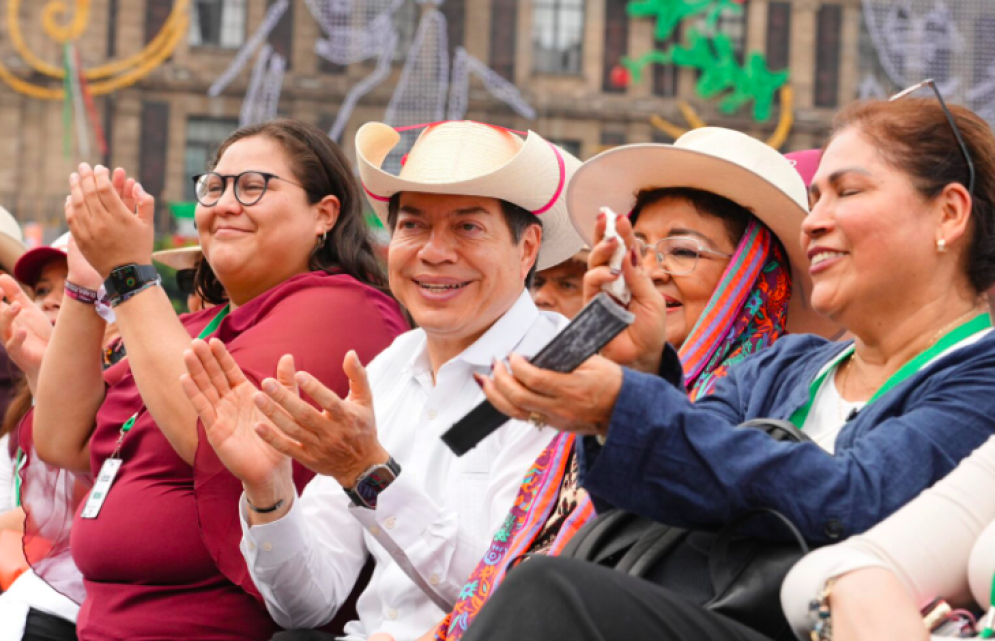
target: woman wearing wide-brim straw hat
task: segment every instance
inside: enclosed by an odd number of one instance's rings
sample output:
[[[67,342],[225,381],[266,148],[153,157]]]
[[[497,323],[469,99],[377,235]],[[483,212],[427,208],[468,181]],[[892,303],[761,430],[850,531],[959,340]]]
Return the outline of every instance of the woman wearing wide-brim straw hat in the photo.
[[[799,235],[812,284],[810,305],[854,334],[854,342],[835,342],[809,335],[784,336],[773,346],[734,365],[709,397],[691,404],[679,386],[685,372],[674,355],[649,363],[653,373],[633,371],[596,356],[568,376],[540,370],[515,357],[483,386],[490,402],[512,417],[541,413],[560,430],[592,436],[581,448],[585,488],[600,500],[672,526],[717,531],[754,507],[779,511],[811,545],[837,541],[870,528],[938,480],[995,433],[995,335],[982,294],[995,283],[995,139],[986,121],[963,107],[948,108],[935,98],[854,103],[840,111],[808,194],[812,206]],[[541,612],[563,638],[740,639],[760,639],[762,635],[657,586],[586,564],[539,558],[523,565],[476,619],[483,636],[466,635],[491,641],[549,638],[552,627],[521,612]],[[586,283],[591,291],[615,278],[603,264],[614,248],[599,222]],[[761,430],[737,427],[754,418],[786,420],[816,442],[776,442]],[[624,263],[622,271],[637,300],[636,313],[654,309],[647,273],[637,265]],[[606,349],[647,341],[651,333],[633,334]],[[747,529],[756,538],[780,537],[773,527]],[[627,243],[635,240],[627,220],[618,225]]]

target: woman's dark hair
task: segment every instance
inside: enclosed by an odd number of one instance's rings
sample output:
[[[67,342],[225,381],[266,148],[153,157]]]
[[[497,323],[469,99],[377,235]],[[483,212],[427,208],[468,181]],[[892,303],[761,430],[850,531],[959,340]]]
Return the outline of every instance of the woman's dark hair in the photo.
[[[309,260],[309,268],[313,271],[338,269],[363,283],[389,294],[383,269],[374,252],[370,231],[363,217],[361,194],[347,159],[337,145],[322,131],[313,125],[294,119],[278,119],[272,121],[240,128],[220,144],[211,166],[215,167],[227,149],[237,141],[257,136],[269,138],[282,146],[289,160],[294,177],[303,187],[311,204],[317,203],[330,194],[336,196],[340,202],[339,215],[325,242],[316,243]],[[209,302],[219,304],[227,301],[227,295],[207,261],[202,260],[197,269],[195,284],[197,293]]]
[[[724,224],[733,247],[737,247],[748,224],[754,217],[748,209],[722,196],[707,191],[684,187],[669,187],[663,188],[642,190],[636,194],[636,201],[629,216],[633,226],[644,209],[653,204],[669,199],[680,199],[689,202],[699,214],[707,215],[720,219]]]
[[[969,172],[966,159],[942,108],[935,98],[907,98],[892,102],[879,100],[851,103],[835,116],[830,141],[846,128],[856,127],[872,141],[877,151],[888,163],[908,175],[916,189],[926,199],[935,199],[950,183],[969,184]],[[987,122],[969,109],[956,105],[948,105],[967,147],[976,170],[965,271],[973,288],[979,293],[995,285],[995,136]]]
[[[0,438],[6,435],[14,432],[24,417],[32,407],[33,398],[26,380],[22,377],[15,386],[14,393],[7,407],[6,411],[0,424]],[[8,452],[0,452],[0,456],[5,456]],[[15,438],[12,434],[11,438]]]

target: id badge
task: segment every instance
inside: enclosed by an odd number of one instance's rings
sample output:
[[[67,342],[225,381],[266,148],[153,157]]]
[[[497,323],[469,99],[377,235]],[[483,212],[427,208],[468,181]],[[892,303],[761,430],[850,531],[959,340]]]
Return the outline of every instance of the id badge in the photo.
[[[82,518],[93,519],[97,517],[105,501],[111,486],[122,464],[122,459],[114,457],[105,460],[101,468],[96,481],[91,491],[87,501],[81,514]]]

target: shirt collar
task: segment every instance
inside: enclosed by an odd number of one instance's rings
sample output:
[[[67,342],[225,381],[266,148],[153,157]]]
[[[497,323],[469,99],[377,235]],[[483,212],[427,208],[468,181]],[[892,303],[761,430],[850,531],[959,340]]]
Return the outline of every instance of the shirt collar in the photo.
[[[503,314],[480,338],[443,366],[458,362],[464,362],[471,366],[489,367],[495,358],[503,359],[521,342],[540,314],[538,309],[533,302],[528,290],[523,289],[522,293],[509,310]],[[409,363],[414,376],[431,369],[426,337],[419,349],[415,351]]]

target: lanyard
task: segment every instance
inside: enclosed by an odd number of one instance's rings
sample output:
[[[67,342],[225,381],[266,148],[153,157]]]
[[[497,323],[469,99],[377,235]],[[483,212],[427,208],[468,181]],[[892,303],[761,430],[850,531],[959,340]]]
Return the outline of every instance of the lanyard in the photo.
[[[917,373],[943,352],[979,332],[992,327],[991,316],[987,313],[982,313],[955,328],[943,336],[930,347],[916,356],[902,367],[882,385],[866,404],[869,405],[911,376]],[[853,353],[854,346],[850,345],[821,369],[811,384],[808,402],[793,413],[789,419],[798,429],[802,428],[810,412],[816,396],[827,376],[837,365]]]
[[[230,310],[230,304],[226,304],[220,311],[200,333],[197,338],[203,340],[212,334],[218,327],[222,321],[228,314]],[[144,406],[134,414],[121,426],[118,440],[115,449],[110,458],[116,458],[119,456],[122,443],[126,435],[132,428],[141,412],[144,408]]]

